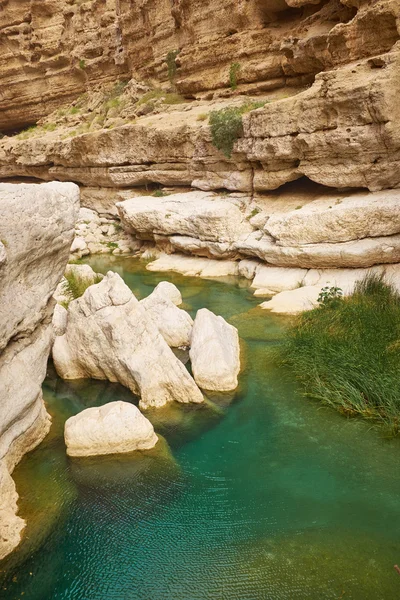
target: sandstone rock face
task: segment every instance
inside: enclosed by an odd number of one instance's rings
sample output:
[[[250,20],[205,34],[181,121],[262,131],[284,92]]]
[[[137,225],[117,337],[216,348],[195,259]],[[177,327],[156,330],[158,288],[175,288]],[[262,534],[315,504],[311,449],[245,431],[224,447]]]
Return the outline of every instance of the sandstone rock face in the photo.
[[[172,290],[168,289],[167,294],[163,295],[163,287],[157,287],[151,295],[139,302],[144,308],[147,314],[169,346],[175,348],[189,346],[192,329],[193,325],[193,321],[189,314],[183,310],[178,308],[174,302],[168,297]]]
[[[376,2],[296,0],[271,0],[267,2],[226,0],[214,3],[161,0],[157,2],[133,3],[127,0],[108,0],[106,4],[97,0],[90,3],[72,3],[68,1],[39,3],[28,0],[8,0],[0,19],[0,29],[4,40],[0,55],[4,92],[0,107],[0,128],[14,128],[32,123],[64,102],[78,96],[97,82],[123,80],[138,72],[142,79],[173,80],[179,91],[188,95],[204,95],[214,90],[230,95],[230,66],[238,62],[237,85],[241,91],[260,91],[302,84],[320,71],[333,68],[346,61],[352,62],[387,52],[398,39],[396,20],[398,6],[396,0],[380,0]],[[180,49],[169,73],[166,59]]]
[[[145,408],[152,406],[162,406],[171,401],[186,403],[191,402],[199,403],[203,401],[203,396],[186,369],[175,356],[143,307],[117,273],[109,272],[99,284],[89,287],[82,297],[70,303],[68,313],[68,322],[65,335],[56,338],[53,348],[53,358],[58,374],[65,379],[93,378],[119,382],[127,387],[135,394],[140,395],[140,407]]]
[[[236,389],[238,385],[238,374],[240,370],[240,349],[237,329],[230,325],[220,316],[216,315],[207,309],[200,309],[197,313],[194,323],[191,339],[190,357],[195,381],[204,390],[225,392]]]
[[[72,457],[81,457],[132,452],[138,450],[147,450],[153,448],[158,440],[153,427],[149,420],[132,404],[120,401],[115,401],[102,406],[89,408],[66,420],[64,433],[67,450],[67,454]]]
[[[79,210],[79,189],[73,184],[52,183],[41,185],[22,185],[0,184],[0,318],[0,538],[0,558],[4,557],[18,544],[24,523],[16,514],[16,491],[10,475],[14,467],[26,452],[34,448],[49,431],[50,420],[43,403],[41,386],[45,377],[47,362],[54,335],[51,322],[54,305],[53,293],[64,271],[74,233],[74,224]]]

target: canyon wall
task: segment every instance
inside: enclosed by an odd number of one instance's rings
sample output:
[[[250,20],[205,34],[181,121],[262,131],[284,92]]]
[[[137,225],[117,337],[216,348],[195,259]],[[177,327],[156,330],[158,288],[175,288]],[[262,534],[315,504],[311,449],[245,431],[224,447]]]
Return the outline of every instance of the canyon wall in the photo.
[[[46,374],[47,362],[53,339],[53,333],[51,321],[55,302],[52,295],[64,272],[74,234],[74,226],[79,207],[79,190],[76,185],[68,183],[52,183],[40,185],[26,185],[0,184],[0,559],[9,553],[19,542],[24,522],[17,514],[17,495],[11,475],[13,469],[26,452],[34,448],[46,435],[50,426],[50,419],[43,402],[41,386]]]
[[[173,81],[178,91],[189,97],[210,97],[214,94],[231,94],[231,69],[234,64],[235,89],[243,93],[258,93],[290,86],[298,87],[313,81],[316,74],[352,62],[389,51],[398,39],[399,4],[396,0],[198,0],[52,0],[0,0],[0,130],[11,131],[31,124],[61,105],[76,98],[94,85],[133,77],[166,83]]]

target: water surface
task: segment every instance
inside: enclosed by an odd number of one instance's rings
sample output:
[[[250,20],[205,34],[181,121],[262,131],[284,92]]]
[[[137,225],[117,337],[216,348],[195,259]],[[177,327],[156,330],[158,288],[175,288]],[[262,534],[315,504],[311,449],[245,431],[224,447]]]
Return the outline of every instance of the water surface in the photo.
[[[257,302],[242,281],[224,283],[149,272],[135,259],[100,257],[89,261],[97,271],[117,270],[139,298],[146,296],[159,281],[168,279],[180,287],[186,308],[193,314],[204,305],[237,326],[242,339],[245,368],[236,398],[217,397],[205,406],[174,406],[146,413],[163,437],[159,447],[148,453],[131,456],[75,460],[67,459],[62,434],[65,419],[89,406],[97,406],[116,399],[138,402],[126,389],[112,383],[91,381],[62,382],[50,367],[44,387],[45,400],[53,417],[52,431],[44,443],[24,459],[14,472],[20,498],[20,514],[29,518],[25,538],[19,549],[0,566],[0,597],[5,600],[137,600],[326,600],[394,600],[400,598],[400,577],[392,566],[400,562],[400,483],[398,473],[400,442],[383,438],[382,432],[361,421],[349,420],[300,396],[289,374],[274,364],[272,353],[284,336],[286,321],[257,309]]]

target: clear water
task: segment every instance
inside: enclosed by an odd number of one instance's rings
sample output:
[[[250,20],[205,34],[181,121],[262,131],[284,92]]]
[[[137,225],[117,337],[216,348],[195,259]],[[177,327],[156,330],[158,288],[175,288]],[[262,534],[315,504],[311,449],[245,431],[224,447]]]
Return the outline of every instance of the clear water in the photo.
[[[137,600],[261,600],[350,600],[394,600],[400,598],[400,577],[393,567],[400,562],[400,513],[399,440],[385,440],[381,432],[360,421],[348,420],[299,396],[290,375],[273,365],[270,354],[283,337],[286,321],[259,310],[249,291],[239,282],[224,283],[148,273],[136,260],[99,258],[90,262],[98,271],[117,270],[140,298],[147,295],[162,278],[175,282],[182,291],[186,308],[193,313],[205,305],[237,326],[244,343],[245,369],[236,398],[214,398],[214,402],[202,407],[175,406],[149,413],[156,429],[165,439],[156,450],[143,455],[80,460],[67,460],[62,435],[64,419],[87,407],[118,399],[137,401],[122,387],[104,382],[63,382],[50,371],[45,384],[45,398],[53,418],[52,432],[43,444],[23,460],[14,473],[20,497],[20,513],[29,520],[21,547],[0,566],[0,597],[5,600]]]

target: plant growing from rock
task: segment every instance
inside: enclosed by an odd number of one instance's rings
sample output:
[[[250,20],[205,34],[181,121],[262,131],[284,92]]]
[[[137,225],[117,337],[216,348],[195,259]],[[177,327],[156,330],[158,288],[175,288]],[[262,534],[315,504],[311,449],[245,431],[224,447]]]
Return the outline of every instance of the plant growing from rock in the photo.
[[[229,83],[232,90],[236,90],[237,86],[237,80],[239,72],[241,68],[241,64],[236,62],[231,64],[229,74]]]
[[[341,288],[333,286],[331,287],[327,286],[322,288],[317,300],[320,306],[329,306],[331,307],[341,300],[343,295],[343,292]]]
[[[63,305],[68,305],[70,301],[74,300],[82,296],[88,287],[95,284],[100,283],[103,277],[96,276],[93,281],[87,278],[83,278],[73,271],[69,271],[71,272],[64,274],[64,280],[62,286],[62,290],[64,295],[68,298],[68,302]]]
[[[176,59],[179,54],[180,50],[173,50],[169,51],[165,59],[166,65],[167,63],[168,73],[168,77],[171,83],[173,83],[175,79],[177,70]]]
[[[265,100],[260,102],[247,102],[237,107],[227,107],[220,110],[211,112],[209,120],[213,145],[224,154],[227,158],[231,158],[232,153],[235,142],[243,135],[243,128],[242,115],[251,111],[262,107],[266,104]]]

